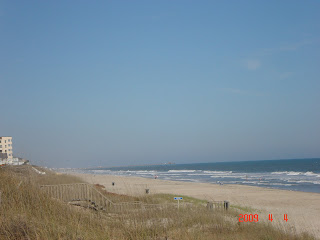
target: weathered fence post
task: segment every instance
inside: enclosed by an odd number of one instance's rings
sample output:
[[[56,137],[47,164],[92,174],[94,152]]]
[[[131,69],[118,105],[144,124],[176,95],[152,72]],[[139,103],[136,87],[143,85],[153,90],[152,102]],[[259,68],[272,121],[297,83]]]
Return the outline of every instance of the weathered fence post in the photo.
[[[229,206],[229,201],[224,201],[224,209],[227,210],[228,210]]]
[[[213,202],[207,202],[207,206],[206,207],[208,211],[212,211],[213,209]]]

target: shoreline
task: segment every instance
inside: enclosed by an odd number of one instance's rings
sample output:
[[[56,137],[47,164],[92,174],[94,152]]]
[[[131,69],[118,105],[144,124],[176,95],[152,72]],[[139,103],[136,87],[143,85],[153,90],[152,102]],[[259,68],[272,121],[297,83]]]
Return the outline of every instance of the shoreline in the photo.
[[[146,178],[133,176],[102,175],[75,173],[67,173],[79,177],[91,184],[99,184],[104,185],[107,191],[120,194],[133,195],[140,195],[145,194],[145,189],[149,189],[150,194],[164,193],[188,196],[209,201],[229,201],[231,206],[249,207],[252,214],[259,214],[259,221],[268,222],[268,214],[272,214],[274,221],[270,224],[278,224],[281,228],[288,229],[295,228],[298,233],[305,232],[312,234],[320,239],[320,193],[305,192],[285,190],[270,188],[232,184],[227,184],[221,185],[210,183],[191,182],[173,181],[167,180]],[[284,221],[284,214],[288,215],[288,222]],[[116,183],[112,187],[112,182]]]
[[[258,186],[253,186],[242,184],[234,184],[224,183],[221,185],[214,182],[189,181],[185,181],[177,179],[177,180],[173,179],[171,180],[165,179],[161,179],[157,178],[157,179],[147,177],[137,176],[120,175],[104,174],[83,173],[73,172],[64,172],[66,173],[60,172],[63,174],[73,175],[78,176],[83,176],[87,175],[91,177],[95,178],[99,176],[111,176],[116,179],[117,178],[121,179],[124,178],[133,179],[137,179],[141,180],[146,178],[147,182],[152,181],[166,182],[174,184],[174,183],[193,184],[210,184],[210,185],[219,187],[228,186],[235,188],[239,187],[242,188],[263,189],[267,191],[272,191],[291,192],[305,194],[313,194],[320,197],[320,192],[311,192],[295,190],[283,189],[270,187]]]
[[[265,160],[261,161],[219,162],[198,163],[178,164],[174,166],[162,165],[160,166],[156,165],[152,167],[148,166],[134,167],[94,168],[91,170],[75,170],[80,173],[97,174],[108,174],[126,176],[134,176],[148,178],[152,178],[157,174],[159,179],[178,181],[194,182],[231,184],[262,187],[267,188],[307,192],[320,193],[320,158],[314,159],[296,159],[274,160]]]

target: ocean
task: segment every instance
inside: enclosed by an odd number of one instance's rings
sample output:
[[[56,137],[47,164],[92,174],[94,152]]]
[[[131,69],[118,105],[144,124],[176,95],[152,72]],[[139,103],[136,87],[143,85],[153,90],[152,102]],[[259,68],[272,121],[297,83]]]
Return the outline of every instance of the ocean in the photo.
[[[171,164],[161,165],[139,166],[120,167],[108,168],[101,168],[86,170],[73,169],[73,171],[82,173],[103,174],[126,176],[135,176],[149,178],[156,178],[166,180],[193,182],[199,182],[217,184],[235,184],[287,190],[309,192],[320,193],[320,158],[315,159],[303,159],[281,160],[250,161],[201,163],[187,164]]]

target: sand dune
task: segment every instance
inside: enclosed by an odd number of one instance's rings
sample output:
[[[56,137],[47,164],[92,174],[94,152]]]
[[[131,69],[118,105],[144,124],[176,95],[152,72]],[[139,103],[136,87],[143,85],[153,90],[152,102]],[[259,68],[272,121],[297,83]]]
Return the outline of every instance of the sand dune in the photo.
[[[253,208],[252,214],[259,214],[259,221],[268,221],[269,214],[272,214],[274,219],[272,223],[288,231],[307,232],[312,234],[320,239],[320,194],[262,188],[239,185],[221,185],[206,183],[196,183],[173,181],[169,181],[158,179],[151,179],[136,177],[130,177],[106,175],[80,174],[74,174],[82,178],[89,183],[98,183],[104,185],[108,191],[124,194],[133,195],[145,194],[145,189],[148,188],[151,194],[158,193],[169,193],[179,195],[185,195],[201,199],[219,201],[224,200],[228,200],[231,205],[246,206]],[[284,221],[284,214],[288,215],[288,222]],[[116,183],[112,187],[112,182]]]

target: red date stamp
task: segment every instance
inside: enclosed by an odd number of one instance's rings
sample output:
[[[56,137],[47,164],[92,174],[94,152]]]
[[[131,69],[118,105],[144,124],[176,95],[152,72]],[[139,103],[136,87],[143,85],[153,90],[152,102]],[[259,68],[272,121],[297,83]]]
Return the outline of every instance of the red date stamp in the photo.
[[[259,217],[258,214],[239,214],[239,222],[257,222],[259,221]],[[272,214],[269,214],[268,219],[268,220],[272,222],[274,220]],[[284,221],[288,222],[288,215],[286,214],[284,214]]]

